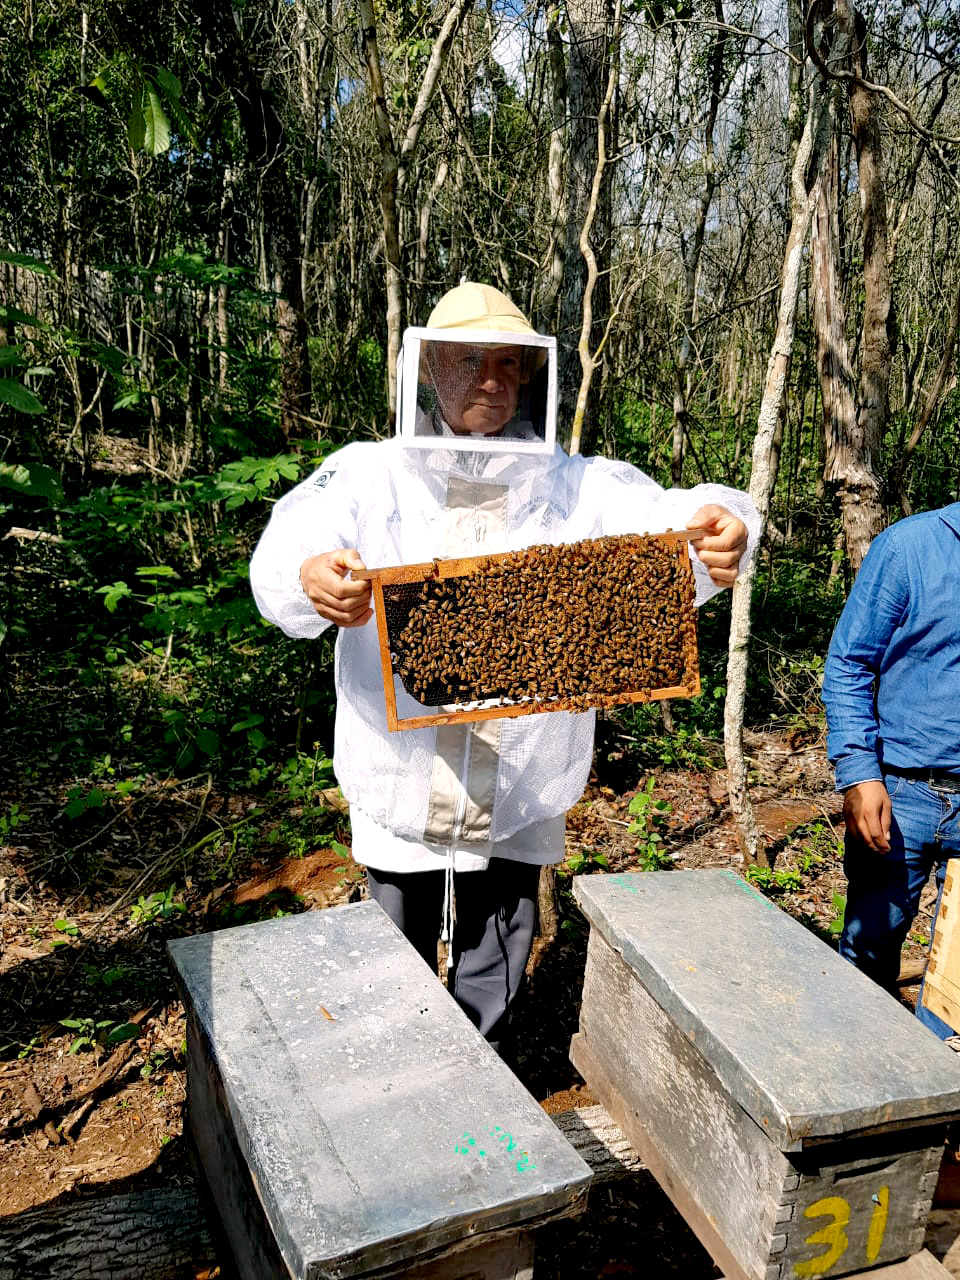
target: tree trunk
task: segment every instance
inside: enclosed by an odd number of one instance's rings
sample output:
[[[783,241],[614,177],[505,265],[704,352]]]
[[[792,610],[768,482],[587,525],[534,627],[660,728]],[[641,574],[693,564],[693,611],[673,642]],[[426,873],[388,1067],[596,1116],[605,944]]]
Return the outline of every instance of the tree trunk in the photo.
[[[276,307],[277,334],[280,351],[280,423],[285,436],[299,433],[311,410],[311,383],[306,321],[301,285],[302,275],[298,200],[294,198],[285,167],[286,142],[281,122],[253,70],[236,25],[232,9],[227,0],[210,0],[196,8],[197,20],[207,42],[215,71],[233,98],[243,128],[253,172],[258,176],[258,195],[266,236],[265,250],[268,279],[279,295]]]
[[[579,452],[592,378],[601,358],[602,347],[610,328],[605,329],[604,336],[596,350],[591,350],[590,338],[593,327],[593,302],[598,283],[598,261],[591,239],[591,233],[597,214],[607,161],[607,130],[611,107],[619,72],[619,49],[621,6],[620,0],[616,0],[611,43],[612,55],[605,95],[598,114],[596,130],[597,135],[596,164],[589,200],[579,238],[580,249],[587,269],[582,305],[582,320],[578,347],[581,375],[571,429],[569,451],[571,455]]]
[[[819,193],[824,154],[834,128],[830,97],[816,83],[810,88],[805,128],[795,157],[791,179],[791,218],[781,275],[777,328],[768,362],[753,451],[749,492],[761,516],[761,530],[765,527],[775,477],[771,467],[771,446],[785,400],[795,329],[797,305],[804,256],[803,248]],[[751,598],[758,556],[733,586],[724,723],[724,739],[730,803],[744,860],[748,863],[766,862],[747,786],[747,769],[743,749],[743,715],[751,621]]]
[[[714,136],[723,85],[724,51],[727,38],[722,0],[713,0],[717,26],[712,41],[709,58],[709,105],[704,130],[704,177],[693,234],[682,241],[683,274],[683,295],[681,307],[681,340],[675,367],[674,410],[671,474],[674,485],[679,487],[683,481],[683,461],[690,391],[689,366],[693,346],[692,337],[695,313],[696,291],[702,247],[716,183],[716,165]]]
[[[538,327],[547,332],[555,332],[557,328],[556,305],[563,285],[564,269],[564,237],[567,220],[565,174],[567,157],[566,136],[566,71],[561,33],[561,10],[556,0],[550,0],[546,13],[547,38],[549,57],[548,83],[550,87],[551,123],[547,177],[549,196],[549,224],[551,229],[544,282],[537,310]]]
[[[892,297],[887,254],[887,226],[878,95],[866,90],[858,78],[848,82],[852,134],[856,150],[863,226],[864,311],[859,404],[851,423],[847,411],[827,421],[827,457],[825,479],[838,490],[847,551],[852,570],[857,571],[870,544],[885,523],[877,465],[888,409],[888,393],[891,359],[891,327]],[[838,39],[860,77],[867,78],[865,32],[848,0],[834,0]],[[832,60],[842,50],[831,49]]]
[[[379,53],[373,0],[357,0],[362,29],[363,48],[381,158],[381,207],[386,260],[388,401],[390,418],[394,418],[396,411],[396,368],[400,345],[403,310],[402,279],[402,243],[398,213],[398,204],[440,76],[451,42],[472,0],[453,0],[436,37],[404,138],[398,150],[394,142]]]
[[[571,0],[567,5],[569,44],[567,75],[567,102],[570,122],[567,155],[566,211],[567,218],[562,299],[558,339],[559,393],[561,415],[570,423],[573,410],[563,406],[575,406],[582,373],[579,356],[580,334],[583,322],[583,301],[587,280],[587,264],[580,247],[581,231],[587,219],[597,165],[598,119],[607,84],[609,65],[608,10],[606,0]],[[594,252],[597,259],[598,288],[593,299],[593,315],[605,316],[608,302],[607,271],[609,264],[609,179],[600,183],[595,218]],[[588,344],[595,348],[600,342],[599,326],[591,325]]]

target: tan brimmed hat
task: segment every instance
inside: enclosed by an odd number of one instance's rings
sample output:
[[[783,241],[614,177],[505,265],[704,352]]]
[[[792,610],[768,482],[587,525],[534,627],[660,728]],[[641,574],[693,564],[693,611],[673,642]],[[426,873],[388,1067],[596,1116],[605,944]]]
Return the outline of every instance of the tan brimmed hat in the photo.
[[[435,306],[427,321],[426,327],[433,329],[471,329],[504,332],[535,336],[536,332],[522,313],[506,295],[489,285],[466,282],[448,291]]]
[[[445,293],[431,312],[426,325],[428,329],[485,331],[516,334],[520,336],[538,337],[537,332],[518,308],[506,295],[489,285],[470,282],[465,282]],[[526,348],[525,379],[529,378],[543,366],[547,358],[547,352],[543,347],[531,346]]]

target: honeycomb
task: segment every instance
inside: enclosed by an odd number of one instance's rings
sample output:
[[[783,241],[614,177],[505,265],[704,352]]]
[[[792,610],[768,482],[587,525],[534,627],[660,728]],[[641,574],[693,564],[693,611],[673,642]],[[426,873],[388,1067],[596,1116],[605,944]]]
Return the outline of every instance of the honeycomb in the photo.
[[[471,560],[469,572],[382,585],[390,662],[404,689],[424,706],[457,708],[484,703],[547,703],[540,710],[602,706],[668,688],[681,695],[698,682],[693,580],[685,544],[668,536],[623,535],[557,546],[539,545],[517,552]]]

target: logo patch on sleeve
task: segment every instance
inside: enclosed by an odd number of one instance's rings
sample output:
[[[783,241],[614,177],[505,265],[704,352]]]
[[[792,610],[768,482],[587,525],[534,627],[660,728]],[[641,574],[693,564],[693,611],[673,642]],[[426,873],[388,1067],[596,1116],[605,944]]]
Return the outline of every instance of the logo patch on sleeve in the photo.
[[[336,472],[338,466],[335,464],[325,466],[315,473],[311,482],[315,487],[322,488],[326,487],[332,477]]]

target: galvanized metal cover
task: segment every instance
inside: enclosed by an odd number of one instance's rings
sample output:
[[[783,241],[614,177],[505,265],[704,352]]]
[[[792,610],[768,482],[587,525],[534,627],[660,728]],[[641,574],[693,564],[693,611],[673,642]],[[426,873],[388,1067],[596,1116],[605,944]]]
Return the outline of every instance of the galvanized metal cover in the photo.
[[[368,901],[170,942],[169,952],[187,1001],[202,1027],[223,1085],[234,1128],[284,1258],[293,1276],[350,1276],[469,1237],[563,1211],[582,1195],[590,1181],[590,1169],[477,1031],[377,904]]]
[[[866,1128],[960,1111],[960,1058],[905,1009],[812,933],[730,871],[695,870],[578,877],[574,882],[576,899],[589,922],[629,964],[647,991],[704,1055],[731,1096],[783,1150],[796,1149],[806,1138],[844,1135]]]

